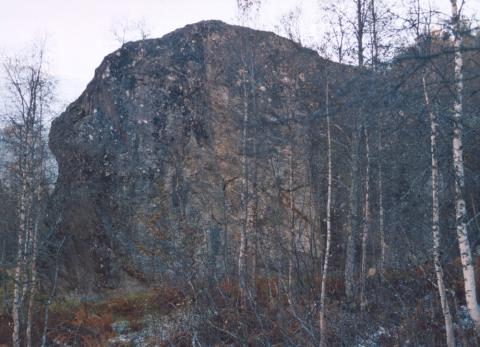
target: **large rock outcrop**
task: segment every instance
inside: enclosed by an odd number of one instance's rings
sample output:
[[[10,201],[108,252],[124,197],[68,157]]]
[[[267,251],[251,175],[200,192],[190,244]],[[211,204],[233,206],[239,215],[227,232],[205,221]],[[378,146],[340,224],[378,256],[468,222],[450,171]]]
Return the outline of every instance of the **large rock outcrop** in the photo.
[[[59,164],[58,182],[51,204],[48,222],[59,240],[65,236],[61,259],[60,276],[62,287],[87,293],[99,289],[155,281],[181,272],[183,276],[198,276],[212,263],[228,269],[227,252],[219,252],[220,246],[232,250],[242,224],[241,191],[244,115],[249,114],[247,148],[256,153],[256,183],[259,187],[259,224],[264,232],[279,236],[288,225],[287,217],[277,213],[288,205],[285,187],[287,180],[288,134],[295,133],[293,146],[298,216],[306,220],[318,218],[302,207],[312,191],[321,190],[323,183],[310,184],[309,168],[314,165],[320,166],[324,154],[314,153],[324,141],[319,127],[316,136],[310,136],[315,127],[309,120],[318,118],[324,98],[325,68],[329,63],[319,57],[317,53],[273,34],[230,25],[217,21],[208,21],[187,26],[161,38],[128,43],[104,59],[84,93],[51,125],[50,146]]]
[[[104,59],[84,93],[51,125],[50,146],[58,162],[59,178],[50,204],[46,227],[54,236],[53,249],[65,239],[59,261],[60,288],[88,293],[104,288],[132,287],[177,278],[189,280],[204,276],[209,278],[235,272],[238,264],[239,238],[243,227],[249,226],[247,257],[253,263],[253,251],[256,255],[256,269],[266,275],[287,273],[287,260],[295,261],[296,271],[308,267],[313,272],[321,264],[325,226],[326,160],[325,87],[328,80],[333,142],[333,239],[332,268],[342,271],[351,206],[358,205],[352,227],[359,253],[363,202],[363,179],[366,171],[365,134],[369,134],[371,158],[371,215],[368,260],[374,267],[378,262],[379,247],[378,218],[379,186],[376,181],[381,166],[383,176],[382,195],[385,213],[386,241],[388,245],[387,265],[394,268],[411,266],[430,260],[430,158],[429,127],[425,113],[415,74],[408,71],[417,65],[400,62],[381,75],[365,69],[360,70],[323,59],[315,52],[274,34],[226,24],[218,21],[207,21],[187,26],[161,38],[128,43]],[[448,228],[453,216],[451,164],[441,159],[442,228]],[[466,140],[465,155],[470,171],[478,172],[478,164],[472,160],[478,139],[470,135]],[[442,158],[451,158],[449,141],[442,141],[439,148]],[[477,191],[477,177],[470,175],[467,183],[472,192]],[[451,104],[449,95],[437,97],[447,111]],[[469,110],[479,102],[470,98],[465,108]],[[453,242],[454,233],[447,233],[445,242]],[[442,120],[442,129],[449,131],[449,121]],[[472,82],[466,85],[467,90],[479,89]],[[353,181],[357,194],[350,194]],[[351,172],[355,161],[359,170]]]

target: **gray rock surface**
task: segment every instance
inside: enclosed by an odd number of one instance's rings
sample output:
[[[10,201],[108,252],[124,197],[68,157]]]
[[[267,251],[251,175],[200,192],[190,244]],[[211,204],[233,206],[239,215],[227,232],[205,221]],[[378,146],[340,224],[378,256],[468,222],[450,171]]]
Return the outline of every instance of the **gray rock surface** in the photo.
[[[218,258],[218,247],[224,247],[225,207],[230,217],[229,236],[236,243],[240,223],[240,188],[243,114],[246,106],[250,115],[249,134],[257,130],[257,150],[263,155],[258,166],[258,176],[263,189],[271,188],[284,176],[286,118],[292,117],[303,124],[295,127],[299,139],[309,128],[307,119],[321,107],[325,61],[314,52],[273,34],[230,25],[217,21],[208,21],[187,26],[161,38],[128,43],[105,58],[83,94],[52,124],[49,143],[59,165],[59,176],[48,222],[59,238],[67,235],[61,259],[60,287],[68,290],[75,289],[83,293],[93,292],[100,288],[141,285],[180,273],[192,277],[208,270],[208,255]],[[273,190],[264,194],[260,208],[265,229],[269,229],[275,206],[282,202],[271,194]],[[302,158],[308,146],[299,142],[296,158]],[[298,172],[307,172],[306,163],[298,159]],[[297,184],[305,183],[308,178],[299,176]],[[277,164],[278,173],[272,172],[272,165]]]

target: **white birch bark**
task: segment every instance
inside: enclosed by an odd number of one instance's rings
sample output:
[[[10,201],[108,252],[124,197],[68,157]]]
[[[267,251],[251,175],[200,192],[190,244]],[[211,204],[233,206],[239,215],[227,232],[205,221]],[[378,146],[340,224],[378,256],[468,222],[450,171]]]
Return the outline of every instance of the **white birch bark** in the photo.
[[[441,245],[440,226],[439,222],[440,218],[438,189],[438,163],[437,150],[438,122],[436,113],[432,110],[428,93],[425,75],[423,75],[422,80],[424,96],[424,100],[430,121],[431,131],[431,168],[432,190],[432,230],[433,246],[434,266],[439,294],[445,323],[446,337],[447,347],[455,347],[455,340],[453,322],[448,302],[444,279],[444,275],[441,258]]]
[[[294,188],[293,175],[294,175],[293,160],[293,147],[292,138],[293,136],[291,126],[291,115],[289,115],[288,125],[290,136],[290,141],[288,147],[288,154],[289,176],[288,180],[289,210],[289,237],[290,239],[288,263],[288,289],[291,295],[293,285],[293,281],[294,263],[293,259],[295,255],[296,250],[295,225],[294,196],[293,192]]]
[[[3,291],[1,300],[2,300],[1,312],[4,313],[8,306],[8,302],[7,281],[7,276],[6,272],[2,272],[2,287]],[[4,239],[2,243],[2,251],[1,262],[0,266],[5,267],[6,247],[6,240]]]
[[[354,297],[354,281],[355,259],[355,241],[358,213],[358,204],[357,200],[358,186],[358,151],[361,129],[356,123],[352,138],[352,146],[351,163],[352,167],[351,174],[351,185],[349,195],[350,205],[349,220],[347,234],[346,259],[345,264],[345,293],[347,300],[351,302]],[[363,68],[364,64],[364,52],[365,18],[365,0],[355,0],[356,10],[356,19],[354,27],[355,36],[357,48],[357,63],[359,68]]]
[[[26,283],[25,278],[26,275],[28,234],[27,231],[27,216],[29,201],[29,190],[31,186],[29,183],[29,163],[28,152],[30,144],[30,129],[28,117],[25,123],[25,129],[21,137],[21,156],[19,162],[19,166],[22,184],[20,194],[19,219],[19,224],[17,246],[17,258],[15,270],[13,299],[12,316],[13,325],[12,340],[13,347],[21,347],[21,342],[20,330],[21,328],[21,316]]]
[[[16,137],[18,145],[18,166],[20,186],[18,211],[19,223],[17,245],[17,255],[14,279],[12,318],[13,322],[12,345],[16,347],[23,345],[22,336],[26,337],[25,346],[32,346],[31,338],[33,322],[32,322],[37,275],[36,269],[38,241],[38,220],[39,216],[34,213],[34,194],[39,191],[39,187],[43,173],[43,167],[38,168],[37,157],[42,148],[42,127],[44,108],[47,108],[53,94],[52,84],[44,74],[43,65],[43,47],[38,52],[34,52],[33,60],[31,61],[25,56],[26,62],[15,59],[7,60],[4,65],[9,93],[12,98],[11,125],[19,131]],[[25,336],[21,330],[23,323],[23,311],[26,298],[29,298]]]
[[[248,250],[248,239],[253,223],[252,206],[250,197],[249,178],[248,142],[248,127],[249,123],[247,83],[246,74],[244,70],[243,77],[243,83],[244,101],[242,139],[243,143],[242,164],[243,171],[242,180],[242,194],[241,198],[243,211],[244,213],[241,234],[239,254],[239,265],[238,269],[240,286],[240,297],[242,307],[246,305],[248,290],[248,266],[247,262]]]
[[[34,308],[34,303],[37,287],[36,288],[37,276],[37,271],[36,266],[37,260],[38,238],[38,221],[35,221],[34,232],[32,243],[32,258],[30,264],[30,281],[29,291],[27,312],[26,333],[26,343],[27,347],[32,347],[32,331]]]
[[[251,191],[249,201],[249,213],[251,217],[248,231],[250,234],[250,253],[251,261],[250,265],[251,269],[249,277],[250,281],[249,285],[251,289],[249,293],[252,300],[255,300],[256,294],[257,263],[258,241],[258,210],[259,206],[258,185],[258,174],[257,151],[257,127],[256,120],[257,114],[256,95],[255,72],[254,60],[253,57],[250,61],[250,66],[249,70],[250,74],[249,82],[250,86],[251,100],[252,105],[250,119],[254,124],[251,136],[252,157],[251,170]],[[258,1],[258,5],[262,4]],[[245,109],[248,113],[248,108]]]
[[[243,178],[243,182],[242,203],[244,211],[244,219],[242,227],[241,234],[239,252],[239,262],[238,269],[240,284],[240,294],[242,302],[244,302],[246,296],[246,292],[247,278],[246,280],[247,262],[246,258],[247,256],[247,246],[248,248],[247,239],[247,229],[248,213],[246,193],[247,189],[246,188],[247,184],[245,178]],[[244,158],[244,167],[246,167],[246,161]]]
[[[28,186],[27,188],[26,174],[22,171],[22,185],[20,201],[19,221],[19,225],[17,247],[17,263],[15,268],[14,285],[12,316],[13,324],[12,341],[13,347],[21,347],[20,328],[20,320],[22,301],[21,303],[23,288],[23,274],[25,270],[24,254],[24,246],[26,230],[25,231],[26,223],[26,202]]]
[[[293,99],[294,90],[297,88],[296,81],[294,85],[292,84],[287,95],[288,115],[287,122],[288,140],[286,153],[288,164],[288,225],[289,223],[288,232],[288,239],[289,243],[288,248],[289,253],[288,256],[288,276],[287,280],[288,298],[290,304],[293,300],[293,290],[295,279],[294,277],[295,263],[297,255],[297,250],[298,236],[295,228],[296,226],[296,219],[294,186],[295,182],[294,177],[295,173],[294,150],[294,145],[295,133],[293,121],[295,110],[295,102]]]
[[[37,209],[34,223],[32,239],[32,252],[30,266],[30,276],[29,299],[27,311],[26,341],[27,347],[32,347],[32,331],[34,308],[34,302],[36,294],[37,288],[37,267],[38,245],[38,228],[40,216],[41,192],[40,183],[36,181],[36,205]]]
[[[323,266],[321,287],[320,306],[320,338],[321,336],[320,346],[322,347],[326,346],[326,316],[325,312],[326,290],[326,285],[328,270],[330,256],[331,238],[332,231],[331,230],[331,213],[332,191],[332,148],[331,133],[329,109],[329,84],[327,80],[326,89],[326,108],[327,130],[327,171],[328,169],[327,178],[327,200],[326,223],[327,232],[326,239],[326,244],[324,256],[324,262]]]
[[[383,279],[385,274],[385,270],[386,248],[387,248],[385,236],[384,219],[385,214],[383,200],[383,174],[382,161],[381,163],[382,158],[380,157],[379,166],[378,179],[379,198],[378,202],[379,206],[379,224],[380,242],[381,250],[379,272]],[[381,156],[382,150],[382,138],[380,133],[380,142],[379,146],[380,156]]]
[[[463,146],[462,141],[463,92],[464,85],[463,80],[463,66],[462,41],[460,15],[456,0],[450,0],[452,11],[452,19],[454,38],[454,47],[455,51],[454,55],[455,97],[453,111],[453,159],[455,174],[455,200],[456,222],[457,240],[458,240],[463,272],[466,304],[471,317],[475,323],[476,331],[480,336],[480,309],[477,299],[475,276],[470,245],[468,237],[468,233],[466,219],[466,202],[464,196],[465,183],[464,178]]]
[[[294,180],[293,143],[294,133],[292,125],[292,111],[291,109],[293,101],[289,94],[288,103],[289,107],[287,124],[288,128],[288,135],[289,139],[287,151],[288,161],[288,191],[289,213],[289,244],[288,267],[288,289],[291,299],[293,285],[294,267],[294,260],[296,249],[295,217],[295,195],[293,194],[294,186]]]
[[[360,298],[362,311],[367,305],[365,290],[366,285],[367,263],[367,250],[369,229],[370,219],[370,208],[369,204],[370,185],[369,179],[370,163],[370,158],[369,143],[368,132],[365,126],[364,128],[365,142],[366,168],[365,179],[365,197],[364,214],[364,218],[362,236],[362,244],[361,267],[361,293]]]
[[[365,23],[364,12],[364,4],[365,6],[364,0],[356,0],[356,15],[357,19],[356,28],[357,52],[358,65],[361,69],[364,64],[364,47],[363,43]]]

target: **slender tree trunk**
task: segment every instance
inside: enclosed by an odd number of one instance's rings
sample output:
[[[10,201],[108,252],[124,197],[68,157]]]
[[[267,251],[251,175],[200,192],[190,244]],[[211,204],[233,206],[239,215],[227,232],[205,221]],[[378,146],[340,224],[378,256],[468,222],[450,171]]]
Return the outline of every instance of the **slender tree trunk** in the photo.
[[[289,207],[289,241],[288,274],[288,289],[291,295],[294,281],[293,279],[294,273],[294,256],[296,253],[296,244],[295,225],[294,196],[293,191],[294,187],[294,183],[293,154],[292,133],[291,129],[290,118],[289,116],[289,122],[290,142],[288,148],[289,181],[288,185]]]
[[[385,213],[384,209],[383,194],[383,171],[381,159],[382,145],[381,133],[380,135],[380,140],[379,149],[380,153],[378,177],[379,201],[378,199],[379,209],[379,225],[380,241],[381,251],[380,264],[379,268],[382,279],[383,279],[385,274],[385,270],[386,248],[387,248],[385,235],[384,220]]]
[[[351,184],[349,194],[349,203],[350,207],[347,234],[346,257],[344,274],[345,278],[345,293],[347,301],[352,302],[354,298],[354,281],[355,259],[355,243],[358,224],[358,164],[358,155],[359,143],[361,135],[361,128],[356,124],[353,132],[352,139],[351,166]],[[364,43],[363,45],[365,23],[364,14],[364,0],[355,0],[356,8],[356,23],[355,32],[357,48],[357,64],[361,69],[364,65]]]
[[[41,192],[40,186],[41,178],[41,170],[33,169],[31,173],[31,178],[34,188],[31,195],[30,206],[31,213],[30,214],[29,240],[31,244],[29,246],[28,271],[25,271],[28,285],[28,298],[26,322],[26,347],[32,347],[32,329],[34,310],[34,302],[36,294],[37,271],[36,267],[37,263],[38,241],[38,229],[40,214]],[[32,147],[31,154],[31,162],[35,163],[36,150]],[[33,143],[37,142],[38,139],[34,138]],[[36,135],[41,137],[41,132]],[[38,166],[42,169],[42,163]]]
[[[25,267],[24,246],[26,234],[26,210],[28,186],[25,166],[21,167],[22,173],[22,184],[20,200],[19,222],[19,226],[17,246],[17,263],[15,269],[12,315],[13,325],[12,341],[13,347],[20,347],[21,343],[20,333],[21,323],[20,319],[22,303],[23,281]]]
[[[375,0],[371,0],[370,4],[371,16],[371,24],[372,46],[372,65],[374,70],[376,70],[378,66],[379,60],[379,44],[377,28],[377,24],[378,20],[377,15]]]
[[[246,292],[250,300],[254,300],[256,292],[255,286],[256,270],[256,250],[256,231],[257,209],[257,205],[255,201],[255,184],[253,181],[252,188],[249,188],[249,197],[246,214],[247,214],[246,228],[247,246],[247,253],[248,255],[245,260],[247,264],[246,279]]]
[[[34,62],[25,64],[15,59],[7,61],[4,65],[7,81],[11,87],[12,98],[17,104],[10,124],[16,133],[18,160],[17,167],[19,174],[20,189],[19,193],[17,255],[14,279],[12,318],[13,322],[12,343],[13,347],[26,346],[31,346],[33,300],[35,295],[36,269],[36,255],[38,243],[37,226],[34,208],[34,201],[41,175],[36,164],[38,151],[42,142],[42,127],[44,108],[52,93],[48,79],[45,78],[43,68],[43,48],[34,54]],[[30,298],[27,309],[26,342],[22,345],[24,303]]]
[[[242,205],[244,212],[240,242],[239,257],[239,266],[238,270],[239,274],[240,290],[240,295],[241,305],[245,307],[247,296],[247,288],[248,282],[247,263],[248,241],[248,232],[250,221],[249,204],[250,206],[249,187],[248,181],[249,175],[248,150],[248,125],[249,121],[248,110],[248,98],[245,73],[243,77],[244,95],[244,105],[243,132],[242,136],[243,142],[242,165],[243,166],[242,189]]]
[[[349,211],[347,235],[346,257],[345,266],[345,293],[347,300],[351,302],[354,298],[354,281],[355,259],[355,245],[358,223],[358,151],[360,135],[360,127],[357,126],[353,133],[351,159],[351,176],[349,194]]]
[[[365,289],[366,285],[367,265],[367,253],[368,239],[370,219],[370,211],[369,200],[370,188],[369,184],[370,158],[369,143],[368,132],[365,126],[364,128],[365,140],[366,169],[365,178],[365,198],[364,215],[364,219],[362,237],[362,244],[361,267],[361,298],[360,296],[362,310],[365,308],[367,303]]]
[[[243,222],[242,229],[240,237],[239,258],[238,268],[239,278],[240,294],[241,306],[245,305],[246,301],[247,293],[246,294],[247,288],[247,250],[248,246],[247,241],[247,225],[248,216],[244,216],[244,220]],[[246,206],[244,209],[244,213],[247,214],[248,209]]]
[[[460,16],[458,9],[456,0],[450,0],[452,9],[452,20],[453,24],[455,56],[454,61],[455,87],[455,94],[453,120],[453,160],[455,172],[455,187],[456,227],[462,265],[465,288],[465,296],[466,302],[471,318],[475,323],[477,334],[480,335],[480,309],[477,299],[475,276],[470,245],[468,237],[466,218],[467,211],[464,191],[465,184],[463,154],[462,133],[463,97],[463,67],[462,40]]]
[[[2,246],[2,255],[1,264],[3,269],[2,274],[2,290],[3,288],[2,297],[2,313],[5,313],[7,309],[8,305],[8,301],[7,284],[8,277],[6,271],[5,272],[6,267],[5,264],[6,244],[6,239],[3,239]]]
[[[252,218],[250,230],[251,230],[251,241],[252,245],[251,256],[252,259],[251,264],[251,270],[250,287],[252,288],[251,293],[252,299],[255,299],[256,293],[256,289],[258,246],[258,209],[259,205],[258,186],[258,177],[257,134],[257,121],[256,97],[256,90],[254,69],[253,58],[252,60],[250,70],[250,83],[252,99],[252,116],[254,124],[252,138],[252,153],[253,157],[252,168],[252,185],[251,208],[251,212]]]
[[[33,229],[32,252],[32,258],[30,264],[30,291],[28,299],[27,322],[26,335],[27,343],[27,347],[32,347],[32,336],[33,312],[35,301],[35,296],[37,292],[37,264],[38,242],[38,220],[40,216],[38,214],[36,217],[35,224]],[[40,198],[38,198],[38,204],[40,204]],[[37,194],[40,195],[39,191]]]
[[[363,6],[364,5],[363,0],[356,0],[357,9],[356,10],[357,24],[356,29],[357,49],[357,53],[358,65],[360,68],[364,66],[364,49],[363,42],[365,22],[364,20],[363,11],[364,11]]]
[[[432,189],[432,227],[433,247],[434,265],[437,281],[438,290],[445,322],[446,337],[447,347],[455,347],[455,340],[453,323],[448,302],[444,279],[441,257],[441,245],[440,226],[439,221],[440,217],[438,189],[438,163],[437,148],[438,126],[437,116],[431,108],[425,75],[422,78],[425,105],[430,118],[431,132],[431,167]]]
[[[32,204],[30,190],[27,193],[26,205],[25,226],[24,248],[23,253],[23,261],[24,267],[23,274],[21,280],[22,286],[22,290],[20,302],[25,303],[30,284],[29,281],[29,263],[31,259],[31,248],[33,236],[33,229],[31,212],[31,208]],[[31,181],[29,178],[27,181],[27,186],[31,188]],[[31,177],[30,172],[27,173],[27,177]]]
[[[330,256],[331,238],[332,231],[331,230],[331,215],[332,193],[332,148],[331,133],[329,109],[329,84],[327,80],[326,89],[326,108],[327,130],[327,171],[328,169],[327,178],[327,200],[326,223],[327,232],[326,239],[326,245],[322,275],[320,303],[320,334],[321,338],[320,345],[322,347],[326,346],[326,316],[325,312],[326,290],[326,286],[328,269]]]
[[[227,210],[228,208],[227,193],[226,188],[227,190],[227,184],[228,184],[225,180],[223,183],[222,195],[223,201],[223,221],[224,229],[223,227],[224,239],[224,259],[225,275],[227,276],[227,280],[230,273],[229,270],[230,270],[229,261],[229,253],[228,249],[229,245],[228,232],[228,214]]]

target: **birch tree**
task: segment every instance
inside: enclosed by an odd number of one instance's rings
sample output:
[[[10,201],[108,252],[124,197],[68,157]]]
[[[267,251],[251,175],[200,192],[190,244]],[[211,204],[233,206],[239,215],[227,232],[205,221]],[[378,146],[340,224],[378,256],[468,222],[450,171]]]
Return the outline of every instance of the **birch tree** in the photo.
[[[244,214],[241,229],[239,255],[238,271],[240,282],[240,293],[242,304],[243,306],[245,304],[247,293],[247,275],[247,263],[248,241],[249,231],[251,230],[252,216],[250,209],[249,192],[249,181],[248,183],[249,171],[248,144],[248,132],[249,120],[246,78],[246,71],[244,71],[243,78],[243,107],[242,140],[242,180],[241,205]]]
[[[359,184],[358,179],[359,159],[358,155],[361,135],[360,122],[356,119],[352,133],[351,144],[351,155],[350,159],[351,163],[351,180],[349,190],[349,213],[347,231],[347,237],[346,254],[344,275],[345,279],[345,293],[348,301],[352,301],[354,294],[355,247],[355,244],[358,215],[358,188]],[[339,14],[344,17],[351,28],[350,32],[353,33],[354,39],[356,46],[357,65],[360,69],[364,67],[365,33],[368,15],[367,0],[353,0],[353,4],[355,8],[355,15],[351,17],[345,14]],[[360,113],[359,118],[362,118]]]
[[[137,21],[125,21],[114,24],[111,30],[113,37],[118,44],[122,45],[129,41],[138,40],[145,40],[151,37],[151,30],[148,23],[145,19],[141,19]]]
[[[342,64],[351,55],[356,54],[356,65],[363,68],[364,60],[364,42],[366,19],[367,12],[365,8],[366,0],[353,0],[346,2],[347,8],[341,7],[346,3],[332,3],[322,8],[325,13],[325,19],[329,24],[325,38],[326,43],[321,47],[321,51]],[[358,190],[359,184],[358,179],[360,130],[358,119],[355,119],[350,140],[350,178],[348,204],[348,212],[346,229],[347,233],[346,240],[346,245],[344,275],[345,294],[348,301],[353,301],[354,295],[354,280],[356,256],[355,251],[356,247],[355,243],[357,232],[358,222]],[[352,15],[348,5],[354,5],[355,9]],[[329,54],[331,50],[333,54]]]
[[[289,108],[287,119],[288,136],[289,140],[287,145],[288,175],[289,222],[289,245],[288,268],[288,284],[289,298],[291,299],[293,285],[294,283],[294,261],[293,259],[296,254],[296,247],[297,237],[295,229],[295,218],[296,220],[295,211],[294,178],[294,131],[292,122],[294,109],[292,109],[292,100],[288,100]]]
[[[378,149],[379,153],[378,176],[378,198],[379,220],[380,246],[381,250],[379,269],[380,274],[383,280],[385,275],[385,271],[386,253],[387,247],[385,231],[385,211],[384,207],[383,180],[382,150],[383,149],[382,132],[382,128],[380,128],[379,133],[379,144]]]
[[[366,0],[354,0],[356,8],[356,21],[351,22],[353,23],[354,30],[357,46],[357,61],[360,68],[364,66],[364,53],[365,45],[364,43],[365,31],[368,15],[368,8]]]
[[[367,260],[367,251],[370,222],[370,151],[368,131],[366,127],[364,127],[365,144],[366,166],[364,189],[364,215],[363,220],[362,243],[361,266],[361,292],[360,297],[362,310],[365,308],[367,303],[365,290],[366,290]]]
[[[430,126],[430,147],[431,169],[431,197],[432,201],[431,212],[431,228],[433,244],[433,261],[437,284],[437,287],[444,319],[446,335],[446,340],[447,346],[451,347],[455,346],[455,339],[453,321],[448,302],[446,287],[441,255],[440,207],[439,194],[439,170],[438,149],[439,127],[438,116],[432,104],[428,87],[428,72],[426,67],[422,72],[422,85],[423,99]],[[427,57],[431,54],[430,49],[430,36],[431,24],[433,15],[432,11],[423,11],[419,0],[414,0],[411,4],[411,9],[412,17],[409,21],[413,29],[418,47],[420,57]]]
[[[327,126],[327,188],[326,221],[326,239],[322,276],[320,300],[320,338],[321,336],[320,346],[326,346],[326,316],[325,312],[326,290],[326,284],[329,264],[332,232],[331,228],[332,196],[332,146],[331,131],[329,107],[329,84],[328,77],[327,75],[325,98],[325,107]]]
[[[39,241],[38,239],[41,197],[43,193],[41,187],[45,172],[44,159],[45,144],[43,123],[53,98],[53,81],[46,73],[44,57],[44,48],[40,47],[34,51],[31,57],[13,58],[6,59],[3,65],[6,77],[7,103],[7,110],[9,125],[12,130],[12,143],[16,157],[16,170],[19,184],[18,201],[18,223],[17,256],[14,274],[14,285],[12,315],[13,323],[12,346],[17,347],[23,345],[21,338],[22,319],[25,315],[23,311],[26,307],[26,346],[32,346],[32,332],[34,299],[36,294],[37,271],[36,267]]]
[[[378,198],[379,220],[380,248],[381,250],[379,266],[380,273],[382,277],[384,276],[386,251],[386,246],[384,224],[384,218],[385,214],[383,200],[383,187],[382,154],[382,128],[381,121],[379,125],[378,146]],[[379,51],[380,43],[379,24],[380,22],[378,12],[377,4],[374,0],[370,0],[369,6],[370,12],[370,18],[369,22],[370,32],[371,64],[373,70],[378,71],[380,64],[380,49]]]
[[[250,153],[252,144],[252,137],[249,130],[252,123],[249,106],[249,93],[255,93],[254,82],[254,66],[253,57],[249,56],[246,41],[243,44],[241,55],[242,61],[242,69],[241,73],[243,97],[242,145],[242,152],[241,161],[242,171],[241,205],[243,212],[240,239],[238,267],[239,280],[240,284],[240,295],[241,305],[245,306],[249,292],[254,293],[248,289],[255,283],[255,273],[248,270],[248,255],[252,252],[249,248],[249,239],[256,243],[255,227],[257,210],[256,212],[256,159],[253,160],[254,168],[251,167]],[[253,15],[259,11],[261,4],[261,0],[237,0],[237,7],[240,23],[245,26],[249,21],[253,20]],[[256,267],[255,253],[252,254],[253,267]],[[255,136],[253,136],[253,146],[255,149]],[[253,173],[253,183],[250,179]],[[253,252],[257,250],[253,247]]]
[[[256,18],[255,18],[258,14],[261,8],[262,4],[262,0],[237,0],[237,10],[238,20],[240,25],[245,26],[249,24],[255,24]]]
[[[470,315],[475,324],[477,334],[480,334],[480,307],[477,300],[477,293],[473,263],[467,227],[467,211],[465,197],[465,180],[462,135],[463,129],[462,121],[463,113],[463,91],[464,87],[463,64],[464,64],[462,51],[463,47],[462,32],[461,11],[464,1],[458,6],[457,0],[450,0],[451,6],[451,22],[453,34],[454,62],[454,89],[453,120],[453,161],[455,176],[455,198],[456,228],[463,273],[466,304]]]
[[[447,346],[451,347],[455,347],[455,340],[452,317],[450,311],[448,303],[441,257],[440,243],[441,239],[440,234],[440,218],[439,199],[438,176],[438,151],[437,147],[438,129],[438,122],[436,113],[433,111],[427,87],[426,77],[424,73],[422,77],[422,83],[425,106],[429,117],[431,130],[430,134],[431,156],[431,169],[432,191],[432,226],[433,248],[434,265],[440,299],[445,323]]]

